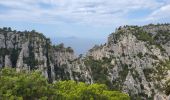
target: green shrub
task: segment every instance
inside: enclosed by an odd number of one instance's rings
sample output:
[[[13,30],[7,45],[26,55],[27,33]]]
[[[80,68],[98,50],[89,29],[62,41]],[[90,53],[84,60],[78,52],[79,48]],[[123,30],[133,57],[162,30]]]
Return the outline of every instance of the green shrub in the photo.
[[[123,94],[117,91],[109,91],[105,85],[101,84],[96,84],[88,85],[84,83],[80,82],[70,81],[61,81],[59,82],[58,82],[53,85],[56,90],[57,88],[56,94],[62,95],[66,100],[129,100],[129,97],[125,94]]]
[[[143,57],[143,53],[141,52],[140,52],[136,55],[141,59]]]
[[[16,72],[15,69],[4,68],[6,69],[0,69],[0,99],[5,100],[130,100],[128,95],[121,93],[117,91],[111,91],[107,89],[106,85],[102,84],[95,84],[89,85],[82,82],[68,81],[61,81],[51,84],[49,84],[45,78],[37,71],[33,72]]]

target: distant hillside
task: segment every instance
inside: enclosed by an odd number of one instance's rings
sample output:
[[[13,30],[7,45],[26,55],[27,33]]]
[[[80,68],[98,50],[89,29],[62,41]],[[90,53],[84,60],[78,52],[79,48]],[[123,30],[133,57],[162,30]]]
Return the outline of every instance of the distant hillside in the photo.
[[[58,44],[63,43],[66,45],[64,46],[69,46],[73,48],[75,52],[76,55],[83,54],[84,54],[95,45],[98,44],[96,45],[101,45],[101,44],[106,42],[106,39],[102,38],[104,39],[100,39],[96,38],[98,39],[86,38],[71,37],[65,38],[61,37],[57,37],[55,38],[51,38],[51,40],[53,44]]]

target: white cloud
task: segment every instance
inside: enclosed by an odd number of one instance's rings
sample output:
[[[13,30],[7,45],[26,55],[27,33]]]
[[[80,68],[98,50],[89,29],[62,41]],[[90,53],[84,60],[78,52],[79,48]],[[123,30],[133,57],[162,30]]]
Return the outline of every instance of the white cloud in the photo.
[[[166,4],[168,5],[165,5],[156,10],[151,14],[149,15],[148,20],[156,20],[165,19],[169,18],[170,20],[170,4]]]
[[[0,8],[2,5],[11,9],[5,11],[5,13],[0,13],[0,20],[14,20],[25,21],[41,23],[55,23],[64,21],[65,22],[69,21],[72,22],[79,23],[83,23],[95,25],[99,25],[97,24],[103,25],[108,24],[106,25],[123,24],[128,24],[130,20],[126,19],[125,16],[130,12],[134,10],[146,9],[151,10],[156,10],[161,7],[164,4],[155,0],[0,0]],[[162,9],[160,12],[159,10],[154,12],[151,16],[153,16],[157,15],[157,13],[161,12],[165,10],[169,10],[166,8]]]

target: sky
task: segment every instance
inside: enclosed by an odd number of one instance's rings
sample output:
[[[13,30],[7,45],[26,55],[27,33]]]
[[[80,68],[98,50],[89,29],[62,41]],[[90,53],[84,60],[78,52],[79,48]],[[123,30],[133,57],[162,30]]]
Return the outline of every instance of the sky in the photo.
[[[70,37],[89,38],[94,39],[107,38],[110,33],[114,32],[115,28],[124,25],[143,25],[151,23],[166,23],[170,22],[170,0],[0,0],[0,27],[11,27],[18,30],[35,30],[44,34],[48,37],[52,38],[57,37]]]

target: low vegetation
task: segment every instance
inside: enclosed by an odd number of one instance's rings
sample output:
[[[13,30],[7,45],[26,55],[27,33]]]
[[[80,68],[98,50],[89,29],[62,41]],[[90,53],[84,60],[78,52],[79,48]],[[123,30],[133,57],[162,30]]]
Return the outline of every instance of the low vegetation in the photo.
[[[74,51],[71,47],[67,47],[67,49],[62,42],[61,44],[57,45],[53,45],[53,48],[57,51],[63,52],[67,52],[74,53]]]
[[[15,69],[14,69],[5,68],[0,70],[0,100],[129,100],[129,96],[125,94],[121,93],[117,91],[112,91],[108,90],[106,86],[102,84],[95,84],[89,85],[81,82],[69,81],[59,81],[55,83],[51,84],[49,84],[45,78],[41,75],[41,73],[36,71],[32,72],[16,72]]]
[[[92,57],[87,57],[85,60],[85,65],[90,67],[91,69],[92,75],[93,73],[93,78],[95,83],[100,83],[105,84],[109,87],[111,87],[111,83],[108,78],[108,73],[107,75],[109,66],[111,66],[110,63],[111,63],[111,59],[107,58],[103,58],[102,60],[96,60]]]

